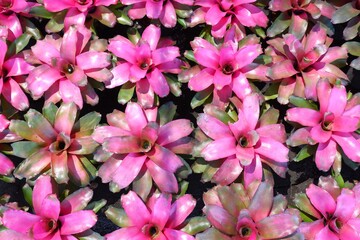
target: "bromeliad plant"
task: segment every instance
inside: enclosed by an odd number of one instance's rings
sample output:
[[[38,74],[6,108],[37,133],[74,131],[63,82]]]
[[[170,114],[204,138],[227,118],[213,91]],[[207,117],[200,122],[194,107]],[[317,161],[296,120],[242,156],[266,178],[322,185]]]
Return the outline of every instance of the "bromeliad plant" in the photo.
[[[11,209],[12,210],[22,210],[26,211],[27,208],[23,209],[19,207],[18,203],[14,202],[10,202],[10,195],[5,194],[1,196],[0,197],[0,238],[3,239],[22,240],[22,239],[27,240],[31,240],[31,238],[23,234],[18,232],[11,229],[7,229],[7,228],[3,226],[3,220],[2,220],[4,212]]]
[[[129,9],[128,14],[131,19],[141,19],[145,17],[145,15],[150,19],[158,19],[162,25],[168,28],[173,28],[178,23],[184,22],[184,18],[189,18],[193,10],[189,7],[194,4],[194,0],[169,0],[165,1],[161,0],[160,1],[144,0],[121,0],[121,3],[125,5],[130,5],[132,9]]]
[[[23,16],[28,16],[29,12],[33,7],[37,5],[36,3],[24,0],[4,0],[0,2],[0,26],[6,27],[6,31],[10,41],[13,41],[20,37],[23,33],[23,27],[29,27],[29,21]]]
[[[50,14],[50,19],[51,19],[47,25],[47,30],[50,32],[57,32],[61,31],[63,27],[67,30],[73,25],[82,25],[89,24],[88,22],[86,23],[87,18],[92,18],[97,20],[103,24],[109,27],[114,27],[116,21],[116,17],[114,13],[107,7],[111,5],[117,4],[118,0],[58,0],[55,5],[54,2],[50,0],[43,0],[43,7],[48,11],[56,14]],[[44,10],[42,8],[38,8],[33,10],[33,14],[42,13],[40,12]]]
[[[11,56],[6,56],[11,54],[9,49],[6,43],[6,39],[0,39],[0,90],[1,96],[17,110],[24,111],[29,107],[29,101],[21,86],[24,85],[25,78],[34,67],[25,61],[23,54],[21,53]]]
[[[232,29],[224,40],[224,43],[218,46],[213,45],[204,39],[199,37],[195,38],[191,43],[193,49],[194,59],[200,66],[198,72],[187,70],[187,73],[183,73],[184,78],[187,74],[190,79],[188,85],[190,89],[208,97],[212,92],[212,103],[222,107],[226,106],[230,98],[234,93],[238,98],[243,99],[248,95],[253,92],[253,88],[249,82],[248,78],[266,81],[268,79],[266,76],[266,67],[253,62],[262,52],[262,49],[256,38],[244,38],[241,44],[234,39],[234,27]]]
[[[26,158],[17,167],[14,171],[14,175],[20,179],[25,178],[29,180],[37,177],[48,170],[57,183],[66,183],[70,180],[78,186],[86,186],[96,175],[96,170],[91,161],[91,155],[99,145],[91,138],[92,132],[100,120],[100,114],[93,112],[87,114],[76,121],[78,110],[74,102],[60,104],[59,108],[52,104],[50,104],[43,109],[43,114],[31,108],[24,116],[26,121],[22,120],[11,120],[9,129],[25,140],[19,141],[11,144],[12,148],[12,154],[21,158]]]
[[[349,159],[357,163],[360,162],[360,143],[357,139],[359,138],[355,132],[359,128],[360,114],[360,105],[355,101],[348,101],[345,86],[337,84],[333,86],[326,80],[320,80],[316,87],[320,109],[315,109],[296,107],[292,108],[287,111],[286,119],[291,122],[297,123],[303,126],[292,133],[287,142],[291,147],[307,144],[313,145],[317,144],[315,156],[315,162],[318,169],[323,171],[327,171],[332,167],[339,174],[341,167],[341,159],[340,148]]]
[[[335,63],[347,58],[347,50],[343,47],[329,47],[333,40],[327,36],[325,29],[319,24],[313,27],[308,35],[304,36],[301,40],[297,39],[295,35],[289,34],[284,35],[283,38],[275,38],[268,41],[269,47],[265,50],[266,54],[272,57],[273,62],[272,66],[268,69],[268,76],[273,80],[280,81],[278,92],[278,101],[282,104],[288,104],[289,97],[293,95],[317,101],[316,84],[322,78],[327,78],[333,85],[337,79],[348,81],[347,75],[336,66]]]
[[[274,37],[288,29],[288,32],[293,35],[300,40],[303,37],[307,30],[309,25],[309,19],[312,22],[318,22],[323,23],[324,26],[329,25],[325,19],[330,20],[336,10],[334,6],[325,1],[297,0],[271,0],[269,3],[269,10],[276,12],[281,12],[274,21],[272,25],[267,29],[267,35],[270,37]],[[322,16],[326,19],[321,18]]]
[[[211,35],[216,38],[222,38],[224,37],[229,26],[234,26],[236,29],[236,40],[242,39],[245,35],[245,27],[261,27],[265,28],[268,23],[268,18],[261,8],[256,6],[256,0],[240,1],[231,2],[224,0],[196,0],[194,4],[196,6],[200,6],[194,12],[189,21],[188,26],[194,26],[201,23],[205,23],[211,26]]]
[[[110,62],[111,58],[109,53],[105,52],[107,46],[106,42],[99,40],[90,41],[91,37],[91,31],[82,25],[76,25],[69,28],[64,34],[63,39],[56,35],[49,35],[44,39],[38,41],[31,49],[32,56],[28,58],[36,67],[29,74],[26,80],[28,89],[34,99],[38,99],[44,95],[47,103],[55,103],[62,101],[67,103],[74,102],[81,109],[83,106],[83,99],[89,104],[94,105],[98,103],[98,97],[91,83],[90,78],[96,81],[101,82],[109,81],[113,76],[111,72],[106,67],[110,66]]]
[[[224,240],[241,239],[301,239],[301,234],[297,231],[300,223],[300,218],[296,209],[287,209],[287,202],[284,196],[280,195],[273,197],[273,185],[267,182],[263,182],[259,184],[255,184],[246,190],[242,184],[234,183],[229,186],[217,186],[202,195],[205,203],[203,210],[212,227],[201,233],[195,236],[199,240],[213,240],[220,239]]]
[[[5,227],[13,231],[7,233],[10,239],[19,239],[19,233],[23,236],[21,239],[45,240],[50,239],[58,240],[67,239],[77,239],[77,236],[93,234],[90,228],[94,226],[97,221],[97,217],[93,210],[84,210],[92,198],[93,194],[92,190],[88,188],[80,189],[67,196],[64,200],[60,202],[57,191],[57,186],[50,176],[42,176],[36,181],[32,195],[32,201],[34,213],[30,213],[22,210],[12,209],[8,209],[3,213],[2,222]]]
[[[287,169],[288,157],[288,149],[284,144],[286,137],[284,126],[281,124],[277,124],[278,116],[278,112],[274,109],[268,109],[260,118],[260,102],[258,94],[250,94],[244,98],[243,102],[238,102],[236,111],[229,114],[215,107],[208,107],[204,113],[199,115],[197,122],[200,129],[203,133],[198,138],[201,143],[199,147],[200,155],[210,166],[207,168],[203,169],[205,179],[210,180],[221,185],[227,185],[237,180],[241,173],[243,173],[243,180],[246,188],[254,181],[260,181],[263,177],[263,163],[269,166],[275,172],[282,177],[284,177]],[[193,168],[197,169],[196,164]]]
[[[110,82],[105,86],[108,88],[113,88],[118,86],[122,86],[119,95],[118,101],[122,104],[124,104],[131,100],[133,92],[136,91],[136,95],[139,103],[146,108],[150,108],[156,105],[155,94],[160,97],[166,97],[170,92],[171,85],[175,85],[172,79],[163,74],[165,73],[178,74],[183,63],[178,57],[180,56],[179,48],[173,45],[172,41],[168,39],[160,39],[162,30],[154,25],[149,25],[144,31],[141,38],[135,34],[133,35],[132,42],[128,39],[122,36],[117,36],[109,40],[108,50],[113,53],[116,57],[120,58],[116,66],[112,70],[113,77]],[[124,94],[130,90],[131,89],[130,93]]]
[[[182,119],[172,120],[176,107],[171,104],[164,105],[159,110],[156,108],[144,109],[137,103],[129,102],[124,112],[115,110],[113,113],[107,115],[107,119],[110,126],[101,126],[96,128],[92,138],[102,145],[103,150],[96,155],[96,159],[102,159],[106,161],[99,169],[99,175],[104,183],[111,182],[112,191],[116,191],[128,187],[133,181],[135,190],[144,200],[151,190],[153,180],[162,192],[174,193],[178,193],[178,184],[175,174],[186,162],[177,154],[191,154],[193,144],[192,140],[189,136],[193,130],[191,122],[186,119]],[[110,159],[108,156],[106,152],[110,153]]]
[[[308,240],[325,239],[332,239],[336,240],[349,239],[360,239],[360,217],[359,219],[360,211],[360,185],[358,184],[352,188],[341,187],[338,184],[332,177],[320,177],[319,181],[317,186],[312,184],[306,189],[306,193],[300,193],[296,195],[295,200],[296,206],[303,212],[302,216],[305,222],[301,223],[300,230]]]
[[[105,212],[108,218],[121,228],[105,236],[107,240],[128,239],[141,239],[146,240],[159,239],[176,240],[180,239],[189,240],[195,240],[195,238],[189,234],[183,231],[187,226],[188,230],[191,223],[187,224],[186,219],[193,210],[196,204],[195,200],[191,195],[187,194],[178,198],[175,202],[172,203],[171,195],[162,193],[152,195],[145,204],[136,193],[131,191],[125,195],[122,195],[121,200],[121,204],[122,208],[111,207]]]

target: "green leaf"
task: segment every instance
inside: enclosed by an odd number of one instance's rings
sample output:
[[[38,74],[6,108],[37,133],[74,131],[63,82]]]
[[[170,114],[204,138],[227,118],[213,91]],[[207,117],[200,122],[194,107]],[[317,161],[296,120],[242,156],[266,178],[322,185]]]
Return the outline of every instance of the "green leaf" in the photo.
[[[42,146],[35,142],[29,141],[18,141],[20,142],[15,142],[11,144],[12,150],[10,153],[12,155],[22,158],[27,158],[31,155],[39,150]]]
[[[187,18],[191,17],[191,16],[193,12],[193,11],[190,6],[185,6],[184,4],[181,8],[177,8],[175,11],[177,16],[178,16],[178,20],[181,19],[183,20]]]
[[[43,107],[42,112],[44,117],[53,125],[55,121],[56,112],[58,111],[58,107],[53,103],[51,103],[47,104],[47,105]]]
[[[0,98],[2,113],[4,115],[9,119],[11,119],[20,111],[16,109],[3,97],[5,96],[0,96]],[[8,51],[7,53],[9,53]]]
[[[325,29],[328,36],[333,36],[335,32],[335,29],[333,25],[330,20],[329,18],[328,20],[328,18],[324,16],[320,16],[317,20],[317,21],[320,25],[321,27]]]
[[[197,63],[197,62],[194,56],[194,52],[191,50],[186,50],[184,53],[185,58],[196,63]]]
[[[187,181],[182,181],[179,183],[180,187],[180,194],[179,192],[178,196],[182,196],[186,194],[189,184],[189,182]]]
[[[210,141],[211,143],[211,140],[210,139],[206,137],[207,138],[203,139],[202,140],[197,142],[193,148],[192,155],[194,157],[201,157],[201,152]],[[199,131],[201,131],[200,128]],[[196,132],[196,129],[195,130]]]
[[[272,99],[276,99],[278,96],[278,91],[280,83],[271,83],[269,87],[266,90],[264,94],[265,101],[272,100]]]
[[[32,207],[33,205],[32,201],[32,197],[33,191],[31,187],[26,183],[22,188],[22,190],[24,197],[25,201]]]
[[[315,146],[307,145],[305,146],[301,149],[293,160],[293,161],[298,162],[299,162],[309,157],[314,155],[316,150],[316,148]]]
[[[61,11],[63,12],[56,13],[50,20],[46,25],[45,28],[46,31],[49,32],[55,33],[61,31],[64,27],[64,20],[66,13],[66,11]]]
[[[15,183],[15,178],[12,176],[10,176],[0,175],[0,180],[7,183]]]
[[[208,163],[202,158],[197,158],[193,164],[192,165],[192,169],[194,172],[195,173],[200,174],[198,173],[202,173],[206,170]]]
[[[312,216],[311,213],[312,212],[316,213],[317,211],[312,205],[310,201],[305,193],[298,193],[296,194],[295,195],[294,202],[296,206],[300,211],[304,215],[301,215],[302,219],[307,222],[311,222],[314,221],[315,217],[316,216]]]
[[[209,228],[203,232],[201,232],[196,235],[196,239],[199,240],[222,240],[227,236],[225,235],[224,237],[224,234],[215,228],[214,227],[210,227],[212,228]],[[230,239],[232,238],[227,238],[227,240]]]
[[[40,149],[40,150],[31,155],[17,166],[13,172],[14,176],[19,179],[26,178],[26,179],[30,179],[44,172],[44,170],[48,169],[51,171],[49,168],[50,162],[51,154],[48,150],[44,149]]]
[[[113,154],[113,153],[106,152],[101,146],[97,148],[93,154],[93,160],[97,162],[104,162],[110,158]]]
[[[82,117],[74,124],[73,131],[76,132],[80,132],[93,131],[95,128],[100,122],[101,118],[101,114],[97,112],[90,112]]]
[[[272,63],[272,57],[270,56],[264,55],[260,55],[252,62],[265,65],[271,63]]]
[[[346,66],[347,66],[347,62],[346,59],[338,59],[334,61],[330,64],[337,66],[338,68],[342,68]]]
[[[28,124],[24,121],[22,120],[12,120],[9,126],[10,131],[14,132],[15,133],[19,136],[27,140],[29,140],[35,142],[42,142],[42,141],[32,128],[29,128]]]
[[[266,34],[263,28],[257,26],[253,28],[253,30],[256,34],[257,35],[264,39],[266,38]]]
[[[211,87],[196,93],[194,97],[192,99],[190,104],[192,109],[193,109],[202,105],[207,101],[212,94],[213,89]]]
[[[204,231],[210,227],[211,225],[209,221],[208,221],[206,217],[201,217],[197,216],[199,217],[192,217],[188,222],[181,230],[182,231],[187,233],[191,235],[195,235],[196,234]]]
[[[178,21],[179,25],[181,25],[184,29],[187,28],[187,24],[185,20],[186,19],[181,18],[177,18],[177,23]]]
[[[345,43],[341,46],[345,47],[350,54],[356,56],[360,56],[360,42],[354,41],[350,41]]]
[[[186,179],[192,172],[190,165],[186,162],[183,158],[179,157],[181,160],[183,164],[183,166],[181,166],[178,170],[177,168],[176,175],[176,176],[182,179]]]
[[[94,179],[97,175],[97,170],[94,166],[88,159],[89,158],[83,157],[79,157],[79,158],[83,165],[86,170],[90,176],[90,181]]]
[[[134,83],[130,82],[125,82],[127,83],[123,84],[118,94],[118,102],[123,105],[130,101],[134,93],[135,87],[136,85]]]
[[[110,182],[109,185],[109,189],[111,192],[116,193],[120,191],[121,190],[119,186],[114,182]]]
[[[306,213],[302,211],[299,211],[300,215],[301,218],[303,222],[313,222],[314,220]]]
[[[222,160],[218,161],[213,161],[210,163],[208,163],[208,165],[202,175],[201,180],[201,181],[206,182],[212,181],[211,180],[212,178],[216,172],[217,172],[221,165]]]
[[[24,117],[27,122],[29,127],[34,130],[39,137],[45,141],[51,141],[55,140],[58,133],[55,131],[53,127],[47,119],[39,112],[33,109],[30,109],[24,116]]]
[[[76,234],[76,238],[80,240],[104,240],[105,238],[99,234],[95,232],[90,229],[88,230],[86,230],[86,231],[79,234]]]
[[[254,34],[251,34],[247,35],[238,42],[238,49],[239,49],[247,45],[251,45],[253,44],[260,43],[260,38],[258,37]]]
[[[25,32],[11,43],[8,49],[7,54],[6,56],[9,57],[14,55],[22,51],[28,44],[32,36],[29,33]]]
[[[229,116],[229,114],[220,108],[214,105],[210,104],[209,104],[204,107],[204,113],[208,114],[216,118],[226,124],[230,123],[234,123],[235,122],[234,119]]]
[[[39,29],[28,19],[23,19],[25,27],[25,32],[32,36],[34,39],[38,40],[42,39],[42,35]]]
[[[171,93],[175,96],[177,97],[181,96],[182,93],[181,88],[181,84],[178,80],[177,82],[177,77],[176,77],[172,75],[166,74],[165,77],[170,88]]]
[[[158,119],[157,119],[160,125],[161,126],[162,126],[171,121],[172,121],[176,113],[177,106],[172,102],[170,101],[160,106],[158,112]]]
[[[127,31],[127,34],[128,38],[133,44],[137,44],[141,37],[139,32],[138,31],[135,27],[131,27],[133,28],[129,28]]]
[[[292,95],[291,97],[290,95],[289,102],[292,104],[297,107],[313,109],[314,110],[318,110],[318,108],[315,103],[311,102],[310,101],[303,98]]]
[[[259,120],[260,124],[260,126],[268,125],[272,124],[276,124],[278,122],[279,116],[279,110],[276,109],[272,107],[271,107],[265,111],[261,116]]]
[[[360,71],[360,57],[358,58],[357,58],[351,62],[350,66],[355,69]]]
[[[279,34],[281,33],[290,26],[291,21],[291,17],[285,12],[283,12],[277,17],[271,26],[267,29],[267,33],[268,37],[274,37]]]
[[[332,170],[332,175],[335,181],[336,181],[340,188],[343,188],[345,184],[343,177],[342,178],[341,174],[337,174],[333,171]]]
[[[345,40],[350,40],[354,38],[359,34],[360,22],[360,15],[350,20],[347,25],[343,32],[343,37],[344,35]]]
[[[134,192],[136,192],[143,201],[146,202],[152,189],[153,184],[152,177],[149,172],[150,171],[145,171],[137,176],[133,182],[132,184],[132,188]]]
[[[118,226],[121,227],[126,227],[130,226],[131,223],[130,220],[124,210],[125,209],[114,207],[115,206],[110,206],[105,212],[106,217],[112,222]]]
[[[33,16],[47,19],[51,19],[54,15],[54,13],[48,11],[43,7],[45,6],[35,6],[30,9],[29,14],[33,15]]]
[[[121,25],[132,26],[133,24],[133,22],[125,12],[120,10],[116,10],[112,12],[115,14],[115,15],[117,19],[117,22],[121,24]]]
[[[353,7],[353,3],[351,2],[342,6],[335,11],[331,19],[332,23],[336,24],[343,23],[348,21],[352,18],[360,14],[360,10],[357,9]]]
[[[96,201],[92,202],[86,206],[85,210],[92,210],[96,213],[102,208],[106,205],[107,201],[104,199],[103,199]]]

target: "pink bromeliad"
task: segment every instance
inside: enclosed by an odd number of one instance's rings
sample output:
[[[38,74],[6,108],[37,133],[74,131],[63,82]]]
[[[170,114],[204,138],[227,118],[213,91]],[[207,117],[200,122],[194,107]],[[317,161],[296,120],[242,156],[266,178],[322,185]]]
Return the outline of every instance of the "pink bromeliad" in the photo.
[[[33,192],[32,199],[34,214],[19,210],[10,209],[5,212],[2,221],[5,227],[30,237],[35,240],[65,240],[73,240],[77,239],[74,235],[84,232],[94,226],[97,220],[96,214],[91,210],[83,210],[91,199],[93,194],[89,188],[80,189],[67,197],[61,203],[59,200],[57,194],[56,185],[49,176],[42,176],[36,181]],[[18,234],[10,232],[12,239],[17,239]]]
[[[344,153],[354,162],[360,162],[360,142],[352,135],[358,128],[360,116],[360,105],[354,105],[347,109],[347,93],[344,85],[336,85],[332,87],[327,80],[320,80],[316,88],[319,101],[320,109],[316,110],[307,108],[299,108],[297,107],[289,109],[286,117],[288,121],[297,123],[305,127],[296,130],[287,141],[290,146],[296,146],[304,144],[318,144],[317,150],[315,156],[315,162],[318,169],[324,171],[328,171],[338,156],[338,146],[340,146]]]
[[[125,5],[132,5],[131,9],[128,12],[129,17],[133,19],[142,19],[145,15],[151,19],[159,19],[162,25],[168,28],[176,27],[175,26],[177,22],[177,17],[176,10],[181,10],[185,6],[192,6],[195,0],[161,0],[157,1],[151,0],[120,0]]]
[[[38,176],[45,171],[51,169],[51,175],[57,183],[66,183],[70,180],[79,186],[83,186],[87,185],[95,174],[96,170],[86,156],[92,154],[99,145],[90,137],[93,130],[100,120],[100,114],[93,112],[89,113],[76,121],[78,110],[75,103],[62,103],[58,109],[55,105],[45,107],[44,115],[34,109],[30,109],[25,115],[26,121],[12,119],[9,129],[13,132],[22,137],[25,141],[20,141],[12,144],[12,154],[26,159],[18,165],[14,172],[15,177],[30,179]],[[26,145],[26,151],[23,150]]]
[[[22,24],[19,18],[20,15],[24,14],[26,15],[35,4],[36,3],[24,0],[4,0],[0,1],[0,26],[5,26],[7,27],[8,37],[10,41],[13,41],[20,36],[23,32],[22,28]]]
[[[46,102],[58,102],[62,100],[64,102],[75,102],[79,108],[83,108],[83,97],[90,104],[95,105],[98,101],[98,97],[93,88],[88,81],[88,77],[97,80],[95,81],[103,82],[112,78],[112,74],[107,68],[110,64],[111,59],[110,54],[105,52],[107,45],[100,47],[93,41],[90,42],[91,35],[91,31],[83,26],[71,26],[61,39],[55,35],[47,35],[44,40],[39,40],[31,49],[35,59],[34,64],[38,65],[35,69],[31,71],[27,79],[28,89],[34,98],[37,99],[45,95]]]
[[[8,49],[7,43],[0,38],[0,93],[4,98],[8,102],[16,109],[22,111],[26,110],[29,106],[29,102],[27,97],[20,85],[25,83],[25,78],[34,67],[29,64],[25,61],[22,53],[17,54],[6,58],[6,54]]]
[[[213,139],[201,152],[201,156],[207,161],[223,160],[220,167],[213,177],[214,181],[222,185],[228,185],[237,179],[242,172],[244,173],[244,182],[246,187],[252,182],[256,180],[261,180],[263,175],[262,167],[262,163],[269,165],[278,175],[285,177],[287,166],[289,149],[284,146],[286,135],[283,124],[270,124],[266,121],[259,121],[259,116],[260,112],[258,94],[252,94],[245,97],[241,107],[238,108],[238,120],[233,123],[229,122],[227,124],[208,114],[200,114],[197,121],[199,127],[209,138]]]
[[[188,154],[192,151],[191,138],[187,136],[193,131],[191,122],[186,119],[179,119],[160,124],[157,122],[158,112],[157,108],[148,109],[144,110],[138,103],[128,102],[125,113],[116,110],[107,116],[108,122],[111,126],[103,126],[96,128],[92,138],[103,145],[104,150],[114,154],[99,168],[99,174],[103,182],[112,182],[116,184],[118,190],[128,187],[137,177],[142,178],[142,183],[152,184],[152,178],[161,191],[174,193],[178,191],[178,184],[174,174],[178,168],[182,166],[183,162],[177,154]]]
[[[359,217],[360,213],[360,185],[358,184],[351,189],[347,188],[340,188],[336,181],[330,177],[320,177],[318,186],[311,184],[306,190],[306,194],[297,194],[294,201],[297,207],[308,215],[312,221],[302,222],[299,228],[300,232],[304,234],[305,239],[310,240],[360,240],[360,221]]]
[[[108,47],[109,51],[116,55],[120,59],[116,67],[112,69],[114,77],[107,86],[107,88],[113,88],[129,82],[136,86],[136,93],[140,104],[146,107],[152,107],[154,103],[154,94],[156,94],[160,97],[164,97],[168,95],[170,91],[169,85],[163,73],[168,73],[179,74],[182,61],[176,57],[180,56],[179,48],[168,44],[172,41],[160,40],[161,32],[160,28],[150,24],[144,31],[140,39],[135,43],[122,36],[116,36],[115,38],[111,39]]]
[[[188,84],[190,89],[198,92],[209,88],[213,88],[213,103],[220,106],[228,103],[233,91],[238,98],[243,99],[252,92],[252,89],[247,78],[263,80],[267,80],[266,74],[266,67],[252,62],[262,53],[261,45],[250,40],[246,46],[239,47],[237,41],[230,37],[226,37],[226,42],[218,47],[213,45],[204,39],[197,37],[191,44],[194,51],[194,55],[195,59],[202,68],[198,73],[191,77]]]
[[[303,239],[298,230],[300,222],[300,218],[297,210],[293,209],[287,209],[287,202],[285,197],[281,195],[273,196],[273,185],[267,182],[262,182],[256,187],[251,189],[251,191],[247,191],[242,184],[236,183],[226,186],[217,186],[204,193],[203,198],[205,205],[203,211],[212,226],[204,232],[196,235],[196,239],[201,240],[217,239],[226,240],[253,240],[257,239],[261,240],[270,239]]]
[[[245,36],[245,27],[256,27],[254,26],[266,27],[268,22],[268,18],[262,10],[254,5],[255,0],[240,0],[236,1],[218,0],[198,0],[193,4],[201,7],[196,9],[191,17],[189,25],[192,26],[204,22],[211,26],[211,34],[216,38],[223,38],[229,26],[235,26],[236,32],[237,40],[239,40]]]
[[[281,81],[278,92],[278,101],[282,104],[287,104],[290,95],[295,95],[300,97],[304,97],[308,99],[317,100],[316,85],[320,78],[327,78],[333,84],[338,79],[348,80],[347,75],[334,64],[335,60],[347,59],[347,50],[343,47],[330,47],[333,40],[327,36],[326,31],[319,23],[311,29],[310,33],[302,38],[302,40],[297,39],[295,35],[289,34],[284,35],[283,38],[276,38],[266,41],[270,46],[265,50],[266,54],[271,56],[273,61],[272,65],[268,70],[268,76],[274,80]]]
[[[330,4],[326,1],[319,1],[297,0],[271,0],[269,3],[269,9],[275,12],[279,11],[281,13],[276,19],[270,28],[268,28],[267,33],[268,37],[273,37],[281,33],[288,28],[288,32],[300,39],[304,36],[305,33],[308,28],[309,22],[314,21],[321,21],[320,17],[323,16],[329,19],[331,19],[336,9],[335,7]]]
[[[56,1],[56,5],[52,0],[44,0],[44,6],[48,11],[53,12],[59,12],[64,10],[68,10],[67,11],[64,21],[65,30],[69,29],[71,25],[84,25],[87,17],[89,15],[100,20],[108,26],[113,27],[116,22],[116,17],[113,12],[105,7],[118,3],[118,0],[60,0]]]
[[[171,203],[171,195],[161,193],[163,194],[154,195],[145,203],[137,196],[135,192],[131,191],[128,194],[122,195],[121,200],[122,205],[129,220],[125,226],[120,229],[106,235],[106,240],[129,239],[150,240],[154,239],[171,240],[195,240],[194,237],[180,230],[183,223],[194,208],[196,204],[196,200],[191,195],[187,194],[177,199],[175,202]]]

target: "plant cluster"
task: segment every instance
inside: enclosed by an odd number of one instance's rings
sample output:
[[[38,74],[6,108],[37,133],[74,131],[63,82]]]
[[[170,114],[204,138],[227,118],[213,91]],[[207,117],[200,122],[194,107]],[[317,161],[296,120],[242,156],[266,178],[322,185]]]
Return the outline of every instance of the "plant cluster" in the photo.
[[[360,164],[360,96],[355,87],[360,67],[360,0],[351,0],[131,0],[0,0],[0,180],[12,184],[21,182],[25,205],[14,202],[6,192],[0,196],[0,239],[69,240],[117,239],[160,240],[253,240],[257,239],[360,240],[360,184],[354,175],[344,181],[343,168],[351,169],[353,174]],[[314,162],[319,174],[318,179],[293,196],[276,194],[278,179],[286,178],[291,163],[295,166],[306,159],[308,166]],[[113,112],[93,111],[97,105],[107,105],[100,98],[114,89],[118,92],[117,105],[106,106]],[[209,188],[197,197],[188,193],[192,175],[198,175]],[[117,226],[114,231],[98,233],[94,228],[101,214]],[[119,200],[114,204],[108,204],[107,199],[93,200],[94,193],[105,186]],[[176,31],[184,39],[172,39],[168,31]],[[195,208],[202,208],[202,214],[193,213]],[[179,98],[189,100],[181,104]]]

